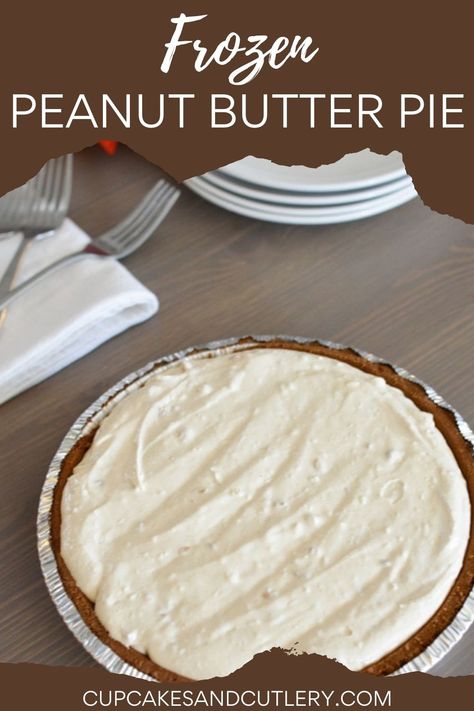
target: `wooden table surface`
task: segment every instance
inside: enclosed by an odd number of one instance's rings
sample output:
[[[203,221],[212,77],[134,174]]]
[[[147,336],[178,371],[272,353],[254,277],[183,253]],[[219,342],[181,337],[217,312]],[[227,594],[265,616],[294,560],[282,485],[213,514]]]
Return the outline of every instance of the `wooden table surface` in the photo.
[[[71,422],[109,386],[126,374],[158,356],[192,344],[247,333],[290,334],[319,337],[359,347],[397,363],[431,384],[474,425],[474,228],[452,218],[433,213],[417,199],[386,214],[359,222],[325,227],[293,227],[262,223],[225,212],[186,190],[156,236],[125,262],[128,268],[161,299],[159,315],[112,340],[53,377],[0,407],[0,660],[37,662],[55,665],[92,665],[96,664],[65,627],[48,596],[37,561],[35,520],[39,495],[48,465]],[[123,147],[112,159],[93,147],[76,156],[72,218],[95,235],[124,215],[160,174],[158,169]],[[474,673],[474,627],[435,671],[443,675]]]

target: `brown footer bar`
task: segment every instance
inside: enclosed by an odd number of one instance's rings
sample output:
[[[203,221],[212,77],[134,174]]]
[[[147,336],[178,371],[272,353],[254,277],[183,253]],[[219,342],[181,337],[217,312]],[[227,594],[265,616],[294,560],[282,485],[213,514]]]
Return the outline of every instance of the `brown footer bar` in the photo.
[[[123,675],[116,675],[102,669],[50,667],[32,664],[0,664],[0,684],[3,708],[9,711],[43,710],[54,711],[85,711],[89,709],[216,709],[240,711],[244,709],[352,709],[390,709],[397,711],[441,710],[452,709],[459,711],[470,708],[474,697],[474,676],[464,677],[442,678],[420,673],[409,674],[393,677],[377,677],[364,673],[351,672],[340,664],[317,655],[291,655],[277,649],[256,656],[249,664],[228,677],[205,681],[174,684],[162,684],[144,681]]]

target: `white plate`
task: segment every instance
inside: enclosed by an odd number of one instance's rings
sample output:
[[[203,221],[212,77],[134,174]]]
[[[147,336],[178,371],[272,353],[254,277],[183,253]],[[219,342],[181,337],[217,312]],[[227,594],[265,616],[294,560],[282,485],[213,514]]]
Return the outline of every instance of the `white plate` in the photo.
[[[201,189],[201,194],[205,193],[210,199],[214,197],[230,205],[240,206],[250,210],[255,209],[278,215],[292,216],[323,217],[329,215],[344,215],[369,206],[375,209],[386,201],[393,193],[355,203],[337,205],[315,206],[286,205],[271,203],[263,199],[253,200],[230,192],[212,184],[203,177],[195,177],[190,182],[190,187],[196,186]],[[399,193],[412,187],[411,184],[393,192]]]
[[[317,168],[309,168],[305,166],[282,166],[265,159],[249,156],[241,160],[222,167],[221,171],[234,178],[259,185],[285,191],[320,192],[330,192],[365,188],[402,177],[406,174],[401,154],[395,151],[386,156],[372,153],[368,148],[360,152],[347,155],[335,163]]]
[[[323,210],[318,214],[314,214],[314,210],[308,210],[304,208],[289,208],[278,213],[273,210],[273,206],[268,207],[263,203],[255,201],[245,201],[245,204],[238,200],[231,199],[228,192],[211,190],[205,181],[198,182],[194,179],[193,183],[188,183],[188,187],[199,195],[212,203],[232,212],[252,218],[270,222],[299,225],[319,225],[341,223],[361,219],[384,212],[400,205],[416,197],[417,193],[412,185],[383,198],[366,201],[352,205],[350,211],[341,212],[341,210]]]
[[[199,177],[213,185],[234,194],[251,199],[282,205],[319,206],[325,206],[354,203],[382,196],[399,190],[412,184],[412,179],[406,175],[400,178],[366,189],[327,193],[302,193],[294,191],[290,192],[262,187],[236,179],[219,171],[211,171]],[[185,182],[190,183],[196,178],[192,178]]]

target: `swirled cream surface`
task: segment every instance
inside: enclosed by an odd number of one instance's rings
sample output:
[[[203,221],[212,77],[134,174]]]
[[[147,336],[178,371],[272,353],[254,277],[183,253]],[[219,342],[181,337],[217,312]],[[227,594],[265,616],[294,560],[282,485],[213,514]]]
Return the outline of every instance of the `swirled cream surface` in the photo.
[[[277,646],[329,655],[355,670],[376,661],[412,636],[442,604],[461,567],[468,538],[470,507],[465,481],[451,451],[431,417],[385,381],[334,359],[291,350],[256,348],[206,357],[192,357],[157,372],[143,387],[125,396],[102,422],[87,453],[67,482],[62,501],[61,547],[64,560],[80,588],[95,604],[96,614],[113,638],[146,654],[161,666],[196,680],[230,673],[261,651]]]

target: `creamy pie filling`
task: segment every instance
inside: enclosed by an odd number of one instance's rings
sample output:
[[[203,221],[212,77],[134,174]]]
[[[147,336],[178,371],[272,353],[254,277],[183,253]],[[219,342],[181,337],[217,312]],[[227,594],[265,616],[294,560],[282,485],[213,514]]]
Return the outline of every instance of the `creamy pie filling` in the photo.
[[[95,613],[113,638],[145,654],[161,666],[195,680],[226,675],[250,660],[257,653],[275,646],[327,655],[356,670],[373,663],[410,638],[440,608],[461,568],[469,533],[470,505],[465,480],[432,415],[421,411],[407,396],[381,379],[334,359],[293,350],[255,348],[208,357],[192,357],[157,371],[146,384],[120,401],[101,424],[91,446],[67,482],[62,499],[61,554],[81,590],[95,603]]]

